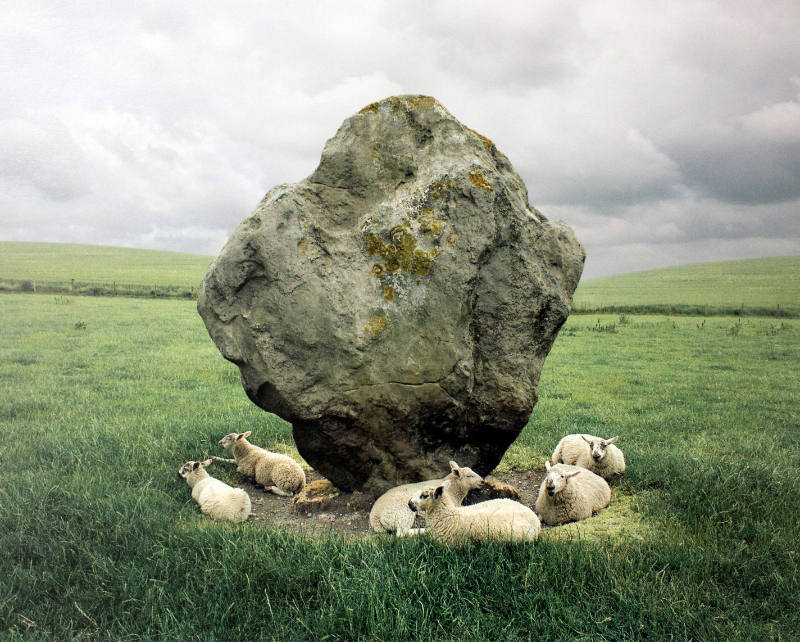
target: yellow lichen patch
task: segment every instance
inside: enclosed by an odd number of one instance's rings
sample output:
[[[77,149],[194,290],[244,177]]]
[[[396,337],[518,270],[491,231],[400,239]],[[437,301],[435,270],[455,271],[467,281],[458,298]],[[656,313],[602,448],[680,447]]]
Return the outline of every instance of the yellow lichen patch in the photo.
[[[458,239],[458,234],[456,233],[452,233],[448,238],[447,242],[448,246],[453,247],[456,243]]]
[[[488,192],[492,192],[493,188],[492,184],[488,181],[485,178],[480,170],[471,170],[468,174],[469,179],[472,184],[482,190]]]
[[[384,332],[385,332],[388,321],[385,316],[371,316],[364,328],[364,332],[374,337],[378,337]]]
[[[418,220],[421,232],[426,236],[439,236],[443,230],[444,222],[435,219],[433,210],[430,208],[423,208],[420,216]]]
[[[385,285],[383,288],[383,296],[384,300],[389,301],[393,301],[395,296],[394,286],[389,285]]]
[[[379,276],[384,273],[394,273],[401,270],[411,275],[417,276],[426,275],[430,270],[432,258],[436,256],[436,252],[432,250],[428,252],[417,248],[417,240],[411,233],[406,225],[399,225],[392,228],[390,232],[390,243],[385,243],[378,235],[371,233],[365,234],[368,256],[379,255],[383,260],[382,273],[376,274],[374,265],[372,275]]]
[[[435,182],[431,184],[432,196],[437,200],[441,199],[443,191],[453,189],[454,187],[453,183],[449,179],[443,182]]]
[[[374,264],[371,270],[371,275],[375,277],[379,277],[384,274],[385,271],[383,266],[381,264],[375,263],[377,264]]]
[[[490,139],[486,137],[466,126],[463,126],[466,130],[478,138],[484,145],[489,152],[493,152],[496,148],[495,144]]]
[[[308,242],[306,241],[301,241],[298,245],[299,250],[301,254],[306,255],[308,246]]]
[[[373,102],[361,109],[358,113],[360,114],[373,113],[378,111],[380,104],[377,102]]]

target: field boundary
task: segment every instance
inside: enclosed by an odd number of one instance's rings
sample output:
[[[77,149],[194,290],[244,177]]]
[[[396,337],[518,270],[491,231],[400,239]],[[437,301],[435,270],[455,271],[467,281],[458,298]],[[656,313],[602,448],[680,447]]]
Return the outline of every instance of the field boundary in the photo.
[[[14,279],[0,278],[0,292],[13,293],[29,293],[66,294],[84,296],[114,296],[138,298],[144,297],[161,298],[196,299],[199,287],[181,285],[120,282],[92,282],[73,279],[66,281],[43,281],[36,279]]]
[[[0,293],[38,293],[63,295],[150,298],[197,299],[199,287],[181,285],[120,282],[92,282],[73,279],[66,281],[43,281],[31,279],[14,279],[0,278]],[[571,313],[575,315],[623,314],[635,315],[698,316],[739,316],[785,318],[800,318],[800,311],[777,304],[775,307],[757,306],[749,306],[741,303],[736,305],[660,304],[622,305],[596,306],[592,307],[576,306]]]
[[[709,305],[687,304],[646,304],[626,306],[622,305],[599,306],[593,307],[573,307],[572,314],[578,315],[615,314],[645,315],[686,316],[740,316],[790,318],[800,318],[800,312],[794,309],[787,309],[779,304],[775,307],[757,306],[748,306],[742,303],[738,305]]]

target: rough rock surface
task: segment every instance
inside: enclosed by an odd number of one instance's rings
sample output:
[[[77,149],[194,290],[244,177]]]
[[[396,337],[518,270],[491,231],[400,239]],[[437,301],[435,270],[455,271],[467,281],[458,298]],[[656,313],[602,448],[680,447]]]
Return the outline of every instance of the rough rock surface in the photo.
[[[451,459],[484,475],[492,470],[528,420],[537,399],[537,386],[543,362],[571,308],[571,299],[582,272],[584,252],[568,226],[550,222],[528,203],[525,184],[490,140],[461,124],[433,97],[397,96],[372,104],[346,120],[324,147],[319,167],[306,179],[272,188],[253,213],[237,229],[205,275],[197,308],[222,355],[239,366],[245,391],[254,403],[292,423],[297,449],[310,464],[342,490],[365,489],[375,494],[395,484],[441,477]]]

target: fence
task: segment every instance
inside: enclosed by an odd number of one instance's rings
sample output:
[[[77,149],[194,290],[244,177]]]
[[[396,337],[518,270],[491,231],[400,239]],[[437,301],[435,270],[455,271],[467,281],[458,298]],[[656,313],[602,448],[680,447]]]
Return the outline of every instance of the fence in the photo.
[[[66,294],[96,296],[111,296],[196,299],[198,287],[194,286],[135,283],[111,282],[89,282],[72,279],[68,281],[56,281],[22,280],[0,278],[0,292],[20,292]]]

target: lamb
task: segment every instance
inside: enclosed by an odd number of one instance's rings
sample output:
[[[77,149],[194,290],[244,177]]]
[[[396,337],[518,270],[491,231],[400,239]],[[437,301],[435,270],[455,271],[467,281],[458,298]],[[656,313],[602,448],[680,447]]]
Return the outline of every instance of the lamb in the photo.
[[[584,467],[607,480],[619,475],[625,470],[626,466],[624,456],[621,450],[613,444],[618,438],[605,439],[586,434],[570,434],[561,439],[554,451],[551,458],[554,464],[562,463]]]
[[[395,532],[397,537],[420,534],[425,530],[420,528],[412,528],[416,514],[408,507],[408,502],[412,495],[419,490],[440,484],[445,479],[450,480],[451,484],[448,491],[455,505],[460,505],[470,490],[480,487],[483,483],[483,479],[469,467],[459,467],[455,461],[449,461],[451,472],[442,480],[433,480],[401,485],[391,489],[379,497],[373,505],[369,517],[370,530],[377,533],[388,532]]]
[[[252,444],[246,440],[251,434],[251,430],[244,433],[231,433],[220,439],[219,446],[223,449],[231,449],[239,472],[254,479],[267,490],[277,495],[289,497],[301,489],[305,483],[305,475],[299,464],[289,456],[268,451]]]
[[[572,521],[577,521],[590,517],[610,503],[611,491],[608,483],[601,477],[585,468],[566,464],[557,464],[553,466],[547,460],[546,465],[547,475],[541,485],[535,507],[537,513],[545,524],[557,525]]]
[[[425,512],[427,526],[426,530],[438,541],[448,544],[458,543],[466,539],[476,539],[480,540],[497,539],[516,541],[534,541],[538,536],[541,529],[540,521],[536,514],[526,506],[518,502],[507,498],[490,500],[469,506],[457,506],[447,491],[452,482],[446,479],[436,487],[430,487],[417,491],[408,502],[410,510]]]
[[[209,459],[202,462],[190,461],[186,463],[179,469],[178,474],[180,478],[185,479],[192,490],[192,498],[199,504],[201,512],[215,519],[228,520],[236,522],[246,521],[251,512],[251,501],[246,491],[240,488],[234,488],[223,482],[209,475],[205,468],[211,464],[213,460]]]

